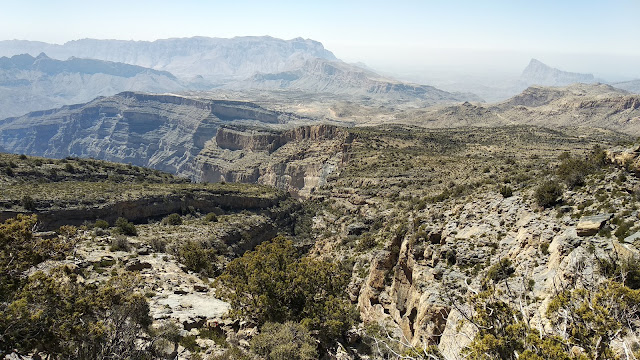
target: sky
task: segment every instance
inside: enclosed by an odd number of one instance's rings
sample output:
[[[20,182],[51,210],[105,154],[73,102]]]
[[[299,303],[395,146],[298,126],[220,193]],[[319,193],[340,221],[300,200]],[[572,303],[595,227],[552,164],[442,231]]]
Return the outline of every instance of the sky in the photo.
[[[134,0],[84,1],[66,0],[0,0],[0,40],[21,39],[59,43],[82,38],[141,40],[198,36],[223,37],[266,35],[286,39],[301,37],[320,41],[340,59],[350,62],[362,62],[374,68],[392,72],[432,71],[521,71],[532,57],[565,70],[614,75],[640,76],[640,44],[640,0],[557,0],[451,1],[368,0],[276,1]]]

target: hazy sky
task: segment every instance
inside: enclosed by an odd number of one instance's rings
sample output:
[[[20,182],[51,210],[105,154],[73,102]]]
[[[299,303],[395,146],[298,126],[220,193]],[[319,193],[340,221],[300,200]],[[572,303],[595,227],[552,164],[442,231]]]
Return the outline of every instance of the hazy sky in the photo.
[[[158,1],[137,0],[73,1],[69,0],[9,1],[0,0],[0,39],[25,39],[59,43],[82,38],[153,40],[161,38],[198,36],[227,37],[250,35],[267,35],[287,39],[302,37],[320,41],[340,58],[349,62],[361,61],[371,66],[386,69],[455,68],[459,67],[500,68],[510,71],[523,68],[532,56],[567,70],[598,72],[619,62],[618,71],[637,71],[640,54],[640,0],[570,1],[566,0],[440,1],[369,1],[302,1],[203,1],[188,0]]]

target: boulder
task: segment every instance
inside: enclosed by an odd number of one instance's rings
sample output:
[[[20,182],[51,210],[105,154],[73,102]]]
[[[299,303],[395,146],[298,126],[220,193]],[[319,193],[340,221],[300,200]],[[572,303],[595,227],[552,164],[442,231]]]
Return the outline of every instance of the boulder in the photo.
[[[140,271],[144,269],[148,269],[153,268],[151,264],[147,262],[141,262],[140,260],[136,259],[127,264],[126,269],[126,270],[131,271]]]
[[[193,284],[194,291],[199,292],[207,292],[209,291],[209,287],[204,285],[196,284],[194,286]]]
[[[355,235],[357,236],[369,230],[369,227],[363,223],[359,222],[351,224],[346,227],[347,235]]]
[[[597,234],[598,232],[608,220],[610,220],[613,214],[599,214],[601,215],[587,216],[582,217],[576,227],[576,231],[578,236],[589,236]]]
[[[637,232],[627,237],[623,240],[626,243],[633,243],[638,240],[640,239],[640,231]]]

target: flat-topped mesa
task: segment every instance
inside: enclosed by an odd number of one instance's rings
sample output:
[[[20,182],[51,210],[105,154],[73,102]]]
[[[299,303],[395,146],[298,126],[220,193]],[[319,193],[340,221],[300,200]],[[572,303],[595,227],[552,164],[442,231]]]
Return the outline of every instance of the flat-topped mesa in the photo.
[[[311,125],[298,127],[294,129],[282,132],[275,132],[263,130],[250,130],[242,129],[230,126],[223,126],[218,129],[216,136],[216,143],[221,149],[236,150],[265,151],[271,153],[287,143],[293,141],[331,139],[342,133],[338,126],[323,124],[321,125]]]

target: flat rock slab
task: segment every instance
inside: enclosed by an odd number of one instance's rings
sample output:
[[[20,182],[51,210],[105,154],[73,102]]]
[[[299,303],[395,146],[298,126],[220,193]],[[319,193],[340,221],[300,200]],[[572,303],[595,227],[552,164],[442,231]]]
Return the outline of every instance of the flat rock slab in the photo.
[[[623,240],[626,243],[633,243],[638,240],[640,240],[640,231],[639,231],[627,237]]]
[[[605,222],[611,219],[612,214],[599,214],[601,215],[586,216],[581,218],[579,222],[576,227],[576,231],[578,236],[589,236],[597,234],[598,232],[603,226]]]
[[[168,314],[183,324],[190,323],[197,319],[220,319],[226,314],[230,306],[228,303],[205,294],[195,294],[193,293],[184,295],[170,294],[163,298],[157,300],[158,306],[152,307],[152,312],[155,318],[166,318]],[[171,312],[167,312],[170,308]]]

